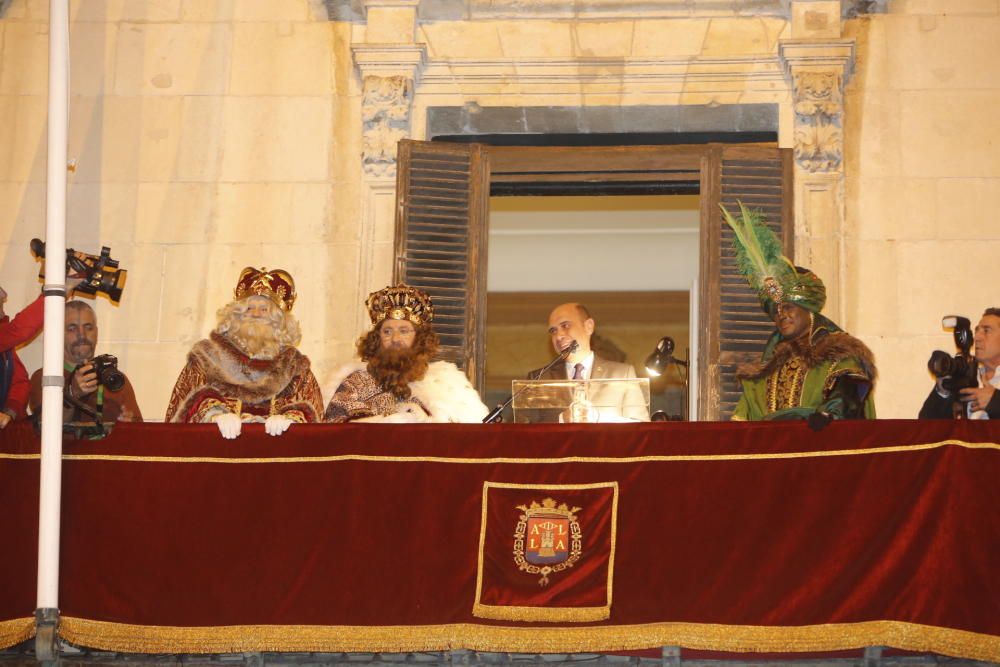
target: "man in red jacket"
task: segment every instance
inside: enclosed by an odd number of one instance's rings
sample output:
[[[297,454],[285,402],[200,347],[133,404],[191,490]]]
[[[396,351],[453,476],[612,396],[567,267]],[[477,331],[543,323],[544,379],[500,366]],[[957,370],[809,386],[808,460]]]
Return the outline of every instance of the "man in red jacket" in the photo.
[[[16,347],[34,338],[41,329],[43,322],[43,299],[41,295],[12,319],[5,314],[3,307],[7,299],[7,294],[0,286],[0,429],[5,428],[11,421],[24,416],[30,387],[27,372],[16,352]]]

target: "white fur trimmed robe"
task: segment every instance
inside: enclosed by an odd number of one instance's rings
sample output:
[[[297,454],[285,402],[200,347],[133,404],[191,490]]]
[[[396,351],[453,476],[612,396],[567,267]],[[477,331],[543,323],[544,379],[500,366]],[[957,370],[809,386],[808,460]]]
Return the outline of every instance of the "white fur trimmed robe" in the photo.
[[[362,421],[367,422],[410,423],[425,422],[440,423],[457,422],[478,423],[490,412],[464,374],[451,362],[438,361],[430,363],[423,379],[410,383],[411,397],[406,400],[398,400],[378,386],[361,361],[343,367],[337,372],[331,385],[334,389],[326,411],[325,420],[331,422]]]

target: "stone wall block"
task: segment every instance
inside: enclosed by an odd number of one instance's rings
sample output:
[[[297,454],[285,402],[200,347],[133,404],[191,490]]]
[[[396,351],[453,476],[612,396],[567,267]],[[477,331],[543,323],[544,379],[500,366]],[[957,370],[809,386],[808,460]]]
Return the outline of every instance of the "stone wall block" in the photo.
[[[848,86],[848,91],[855,91],[859,94],[871,90],[883,90],[893,88],[898,75],[898,71],[890,69],[889,50],[887,46],[887,20],[878,20],[854,19],[843,22],[844,37],[855,41],[856,53],[854,72]]]
[[[0,95],[0,117],[5,120],[0,125],[0,144],[3,148],[3,158],[0,162],[0,181],[30,181],[43,184],[46,177],[47,150],[46,143],[47,101],[43,96],[22,96]]]
[[[155,182],[139,184],[137,190],[136,225],[136,242],[141,243],[180,244],[187,243],[211,243],[217,240],[213,220],[215,186],[210,183],[186,182]]]
[[[997,122],[997,110],[1000,106],[1000,89],[988,91],[922,91],[904,92],[900,94],[899,122],[901,142],[902,172],[908,176],[921,177],[1000,177],[1000,158],[996,149],[1000,144],[1000,126]]]
[[[136,394],[136,399],[145,421],[163,422],[167,405],[177,378],[185,364],[190,345],[177,342],[168,343],[156,342],[154,343],[134,343],[129,345],[111,344],[106,351],[116,354],[119,358],[119,366],[127,374]]]
[[[46,187],[44,183],[31,183],[24,180],[14,182],[0,182],[0,238],[19,247],[27,248],[27,243],[34,237],[42,237],[44,233],[46,209]],[[3,275],[12,276],[4,267]]]
[[[1000,241],[1000,221],[994,212],[996,202],[1000,197],[1000,178],[982,178],[952,179],[936,179],[934,196],[936,200],[935,237],[942,239],[953,239],[978,240],[994,242]]]
[[[366,42],[373,44],[400,43],[410,43],[414,41],[415,32],[414,31],[416,8],[407,6],[380,6],[372,5],[367,7]]]
[[[285,33],[273,23],[239,23],[234,26],[230,92],[234,95],[328,95],[333,91],[332,27],[323,23],[293,23]]]
[[[80,182],[134,182],[138,180],[167,180],[173,177],[178,157],[179,136],[182,119],[182,99],[178,98],[105,96],[93,98],[75,98],[71,111],[69,148],[68,159],[77,161],[73,180]]]
[[[984,290],[964,287],[975,282],[972,272],[955,272],[954,266],[974,267],[989,266],[1000,252],[1000,240],[961,240],[951,241],[936,239],[930,241],[899,243],[898,278],[908,306],[900,309],[898,329],[901,335],[919,335],[939,331],[940,317],[949,314],[965,314],[975,322],[985,307],[997,305],[996,292],[991,285]],[[984,303],[984,293],[988,302]]]
[[[219,178],[224,154],[226,111],[233,98],[220,96],[186,96],[179,99],[180,109],[174,125],[162,131],[154,132],[149,139],[160,145],[165,154],[162,159],[156,159],[151,155],[143,171],[143,180],[215,181]],[[172,155],[168,152],[172,147],[174,151]]]
[[[1000,4],[995,0],[949,0],[945,4],[938,0],[888,0],[888,10],[890,14],[936,15],[941,16],[946,15],[950,17],[973,14],[986,15],[995,15],[1000,13]]]
[[[210,3],[203,0],[182,0],[180,21],[184,23],[193,22],[233,22],[237,15],[237,6],[243,4],[243,0],[214,0]]]
[[[879,373],[874,393],[878,418],[915,419],[925,399],[934,385],[934,379],[927,369],[926,362],[932,350],[941,349],[954,353],[954,346],[949,335],[927,335],[918,337],[905,336],[861,337],[872,350]]]
[[[3,287],[9,293],[5,308],[7,314],[14,315],[36,298],[40,292],[43,282],[38,276],[42,268],[41,263],[34,258],[29,249],[27,240],[13,239],[8,243],[0,243],[0,269],[4,274]],[[26,367],[31,371],[32,367],[25,362]],[[41,352],[39,343],[39,360]],[[19,349],[18,355],[23,357]]]
[[[103,347],[102,343],[155,342],[158,334],[158,307],[163,289],[162,277],[164,249],[161,245],[144,244],[112,246],[112,258],[119,260],[121,268],[128,271],[127,278],[120,302],[116,307],[104,296],[88,300],[95,308],[98,318],[100,340],[98,347]],[[134,382],[133,372],[146,377],[148,382],[156,382],[156,377],[149,375],[147,367],[142,369],[126,370]],[[87,248],[79,247],[89,252],[99,252],[101,247]]]
[[[86,22],[109,23],[121,21],[140,22],[173,22],[179,20],[181,0],[102,0],[98,2],[91,0],[70,0],[70,16],[72,21]]]
[[[224,138],[220,178],[225,181],[323,181],[329,177],[329,139],[333,99],[329,97],[257,97],[237,98],[229,97],[224,112]]]
[[[885,84],[898,90],[937,89],[941,90],[982,89],[1000,89],[1000,68],[980,64],[1000,62],[1000,41],[996,38],[1000,30],[1000,16],[954,16],[945,21],[935,22],[932,29],[921,29],[921,17],[912,16],[890,17],[884,22],[888,67],[894,76]]]
[[[362,186],[356,182],[343,182],[337,181],[329,185],[325,221],[325,229],[323,238],[330,242],[359,242],[364,226],[361,210],[362,204],[359,192]]]
[[[332,111],[332,126],[330,130],[332,136],[331,149],[331,172],[336,180],[356,178],[361,166],[362,144],[362,134],[359,130],[362,126],[362,116],[360,100],[339,98]]]
[[[930,179],[877,178],[848,178],[847,186],[846,208],[847,212],[845,232],[849,237],[873,241],[881,239],[890,240],[918,240],[935,238],[940,230],[940,199],[936,191],[936,180]]]
[[[3,17],[5,22],[20,21],[29,20],[32,16],[30,6],[33,3],[39,4],[40,0],[14,0],[8,3]],[[45,10],[47,13],[47,1],[45,4]],[[0,32],[2,32],[2,27],[0,27]]]
[[[649,19],[635,22],[632,56],[638,58],[664,56],[683,58],[700,54],[703,50],[710,21],[703,19]]]
[[[845,151],[847,162],[845,170],[851,173],[860,173],[870,177],[890,177],[902,174],[901,157],[904,135],[899,121],[901,98],[897,92],[868,90],[864,94],[854,93],[845,95]]]
[[[898,273],[899,266],[897,256],[898,242],[887,240],[852,240],[845,244],[844,261],[847,279],[847,289],[843,296],[846,318],[850,325],[850,332],[860,337],[899,335],[899,309],[908,307],[910,302],[906,276]],[[833,287],[828,283],[828,291]],[[879,307],[871,307],[877,303]]]
[[[829,0],[821,2],[792,2],[791,12],[792,33],[796,39],[815,39],[830,38],[835,39],[841,37],[841,3],[837,0]]]
[[[787,25],[786,21],[779,19],[755,18],[714,18],[710,21],[700,56],[731,56],[753,54],[773,54],[779,37]]]
[[[71,246],[78,245],[87,252],[99,253],[101,246],[113,246],[113,257],[117,258],[117,248],[133,244],[136,236],[137,187],[136,183],[79,183],[70,181],[67,193],[67,244]]]
[[[571,28],[575,56],[587,58],[597,57],[608,58],[625,58],[631,56],[634,34],[635,21],[596,21],[574,23]]]
[[[48,27],[47,23],[2,21],[3,35],[3,58],[0,64],[0,94],[33,95],[47,96],[48,76]]]
[[[232,28],[226,24],[145,24],[124,22],[119,28],[114,91],[121,95],[169,95],[192,94],[208,95],[226,93],[232,46]]]
[[[300,241],[320,242],[323,237],[327,196],[325,184],[259,183],[218,183],[213,217],[219,243],[234,243],[257,242],[267,245]]]
[[[71,62],[70,73],[71,77],[70,88],[72,95],[96,96],[106,94],[113,89],[116,63],[115,59],[118,31],[115,24],[76,22],[70,26],[70,56]]]
[[[499,21],[495,23],[504,56],[511,58],[540,57],[570,57],[573,53],[573,45],[570,29],[572,24],[564,21],[537,21],[531,22]]]
[[[235,13],[234,20],[241,21],[313,21],[312,11],[308,0],[239,0],[234,3]]]

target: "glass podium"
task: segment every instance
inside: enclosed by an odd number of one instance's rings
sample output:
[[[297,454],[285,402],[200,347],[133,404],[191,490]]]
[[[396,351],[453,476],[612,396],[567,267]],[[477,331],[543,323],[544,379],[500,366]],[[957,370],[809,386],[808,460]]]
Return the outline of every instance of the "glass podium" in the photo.
[[[616,379],[568,380],[516,380],[512,382],[512,408],[514,423],[607,423],[649,421],[649,380],[645,378],[621,378]]]

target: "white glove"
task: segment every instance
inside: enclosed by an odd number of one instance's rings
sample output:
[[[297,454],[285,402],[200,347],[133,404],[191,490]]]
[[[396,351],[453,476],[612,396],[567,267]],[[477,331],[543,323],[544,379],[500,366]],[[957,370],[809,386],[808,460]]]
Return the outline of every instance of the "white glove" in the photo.
[[[282,415],[270,415],[264,422],[266,434],[273,436],[278,436],[284,433],[290,426],[293,423],[292,420]]]
[[[242,423],[240,417],[233,413],[225,413],[213,418],[219,428],[222,437],[226,439],[235,439],[240,435]]]

